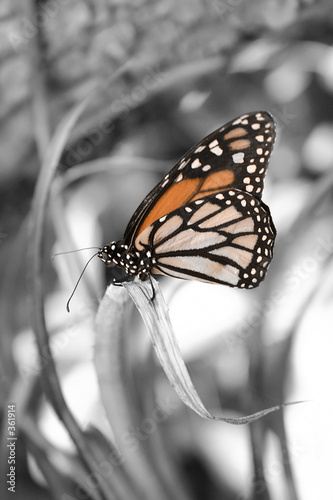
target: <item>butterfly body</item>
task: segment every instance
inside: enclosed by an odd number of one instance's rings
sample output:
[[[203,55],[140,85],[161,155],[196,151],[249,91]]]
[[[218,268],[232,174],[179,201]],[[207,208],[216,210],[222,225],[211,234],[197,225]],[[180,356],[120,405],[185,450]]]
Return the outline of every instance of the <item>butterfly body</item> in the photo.
[[[113,281],[119,282],[129,280],[137,276],[142,280],[148,279],[151,273],[167,275],[184,279],[192,279],[242,288],[252,288],[258,286],[265,276],[272,254],[276,233],[269,209],[261,200],[264,176],[275,139],[275,125],[271,116],[264,111],[243,115],[212,133],[191,149],[145,198],[131,218],[122,240],[102,247],[98,254],[107,267],[122,268],[122,277]]]

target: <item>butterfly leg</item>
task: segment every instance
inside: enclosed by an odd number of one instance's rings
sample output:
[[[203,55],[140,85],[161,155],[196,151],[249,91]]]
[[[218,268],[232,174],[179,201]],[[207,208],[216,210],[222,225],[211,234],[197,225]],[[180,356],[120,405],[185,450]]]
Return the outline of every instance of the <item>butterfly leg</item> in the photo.
[[[154,285],[152,279],[151,280],[151,275],[149,275],[149,278],[153,292],[153,294],[151,298],[150,299],[151,302],[153,303],[155,299],[156,294],[155,291]]]

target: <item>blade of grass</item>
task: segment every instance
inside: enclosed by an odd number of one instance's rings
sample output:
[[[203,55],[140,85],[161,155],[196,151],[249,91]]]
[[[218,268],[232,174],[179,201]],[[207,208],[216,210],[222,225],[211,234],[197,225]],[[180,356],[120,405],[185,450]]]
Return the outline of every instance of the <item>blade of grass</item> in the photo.
[[[81,431],[78,426],[64,399],[50,348],[44,310],[43,277],[43,238],[50,188],[57,169],[59,158],[70,131],[88,103],[87,99],[79,104],[63,121],[58,128],[42,167],[34,196],[30,220],[30,236],[28,242],[28,257],[30,262],[28,278],[28,286],[30,290],[30,295],[33,299],[31,305],[31,318],[32,326],[36,336],[37,346],[41,360],[48,359],[47,363],[41,363],[42,368],[41,381],[44,391],[51,402],[59,418],[64,424],[75,444],[86,467],[88,472],[92,471],[93,456],[87,446]],[[104,485],[105,493],[101,498],[110,498]]]
[[[152,462],[144,440],[138,439],[133,432],[137,427],[138,420],[138,412],[135,404],[136,396],[132,393],[126,359],[125,339],[127,326],[126,321],[130,312],[131,303],[129,301],[126,291],[118,287],[111,286],[107,290],[100,305],[96,318],[95,364],[103,403],[108,420],[115,435],[117,445],[129,476],[136,486],[136,498],[148,500],[167,500],[171,497],[166,493],[165,487]]]
[[[35,139],[40,160],[44,159],[51,137],[49,108],[48,104],[49,100],[46,69],[47,65],[45,58],[45,42],[44,38],[43,27],[35,23],[37,34],[30,38],[26,48],[30,62],[29,66],[30,70],[30,86],[32,93],[31,107],[32,121],[35,131]],[[33,19],[40,14],[40,3],[33,0],[24,3],[27,16],[26,18],[33,24]]]
[[[12,242],[5,242],[1,247],[1,268],[0,305],[1,328],[0,343],[0,397],[1,403],[5,404],[7,396],[11,388],[11,382],[15,376],[16,368],[13,358],[12,345],[13,339],[17,333],[18,323],[17,313],[13,305],[19,303],[21,306],[21,300],[24,293],[24,287],[22,287],[22,276],[25,271],[25,260],[22,256],[21,250],[24,246],[27,238],[26,234],[27,230],[26,224],[23,224],[16,236]]]
[[[75,482],[73,482],[71,478],[64,476],[53,464],[45,450],[39,446],[32,434],[25,435],[24,439],[30,452],[34,458],[39,468],[47,482],[53,499],[58,500],[62,498],[74,498],[70,496],[77,493]],[[86,489],[81,488],[80,494],[84,496],[85,500],[98,500],[99,495],[95,496],[95,492],[92,488]]]
[[[167,307],[158,285],[155,279],[151,277],[151,282],[148,281],[144,282],[137,280],[123,284],[139,311],[151,337],[152,342],[159,360],[171,384],[183,402],[199,415],[204,418],[227,422],[233,424],[243,424],[252,422],[270,413],[278,410],[287,405],[296,403],[287,403],[279,405],[242,417],[231,418],[213,415],[206,409],[193,384],[181,354],[167,311]]]
[[[47,363],[42,363],[41,381],[46,394],[52,403],[57,414],[67,429],[77,448],[86,468],[89,473],[95,473],[99,480],[98,486],[102,499],[114,500],[113,483],[111,478],[102,476],[99,472],[95,454],[85,439],[66,403],[62,393],[61,388],[49,343],[44,310],[43,275],[43,239],[52,182],[57,173],[58,163],[67,140],[75,124],[91,100],[91,93],[67,115],[58,127],[52,140],[44,161],[36,187],[29,222],[28,254],[29,262],[28,286],[30,291],[31,303],[31,322],[36,336],[37,346],[41,360],[47,359]],[[121,68],[112,76],[115,80],[124,72],[126,68]]]
[[[131,379],[133,387],[133,391],[136,395],[135,404],[140,415],[140,421],[142,424],[144,435],[147,439],[145,440],[151,461],[157,473],[166,486],[165,487],[170,497],[174,500],[189,500],[188,485],[184,483],[184,477],[180,474],[179,465],[175,459],[175,455],[168,431],[168,426],[164,425],[177,411],[181,403],[178,399],[170,404],[169,399],[161,400],[156,393],[156,381],[158,381],[160,376],[160,367],[156,362],[156,357],[153,348],[149,344],[149,348],[144,357],[136,356],[131,363],[136,365],[133,371],[134,375]],[[128,344],[133,343],[133,332],[129,332],[128,336]],[[152,428],[145,432],[145,421]],[[137,323],[137,314],[133,320]]]
[[[20,429],[23,435],[28,449],[36,459],[38,466],[44,459],[47,461],[46,470],[42,467],[40,468],[52,492],[60,490],[54,485],[57,479],[60,487],[62,484],[62,490],[56,498],[61,499],[61,493],[65,498],[65,493],[70,494],[74,486],[76,490],[74,494],[84,492],[82,495],[90,495],[84,500],[97,500],[101,497],[91,481],[88,485],[86,471],[80,460],[71,453],[66,453],[50,443],[41,432],[38,426],[38,416],[35,414],[24,417],[20,424]],[[59,479],[53,478],[54,475]]]

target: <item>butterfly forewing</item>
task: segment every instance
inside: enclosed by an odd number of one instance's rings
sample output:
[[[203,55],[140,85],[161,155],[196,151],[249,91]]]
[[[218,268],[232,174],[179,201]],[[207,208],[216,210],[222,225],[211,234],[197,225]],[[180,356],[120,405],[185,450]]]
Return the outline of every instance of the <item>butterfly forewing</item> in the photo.
[[[251,194],[237,189],[230,189],[198,199],[184,205],[156,221],[141,232],[136,239],[135,245],[138,251],[150,249],[155,263],[152,272],[184,279],[193,279],[243,288],[252,288],[258,286],[265,276],[268,265],[272,257],[272,252],[276,233],[268,207]]]
[[[268,112],[256,112],[243,115],[225,125],[209,135],[190,150],[147,196],[140,205],[130,221],[125,233],[125,239],[130,245],[138,235],[161,217],[205,196],[219,193],[223,190],[231,188],[238,189],[252,195],[257,199],[261,199],[264,179],[268,162],[273,146],[275,138],[275,127],[274,120]]]

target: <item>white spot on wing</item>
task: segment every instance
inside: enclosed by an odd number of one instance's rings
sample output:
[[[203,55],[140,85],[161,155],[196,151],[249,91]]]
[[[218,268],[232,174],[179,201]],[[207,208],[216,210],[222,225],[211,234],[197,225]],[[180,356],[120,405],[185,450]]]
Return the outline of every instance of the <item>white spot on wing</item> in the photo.
[[[197,158],[192,162],[191,167],[191,168],[196,169],[194,168],[199,168],[202,164],[198,158]]]
[[[232,155],[232,156],[234,163],[241,164],[239,163],[244,163],[244,155],[245,157],[244,153],[240,152],[238,153],[236,153]]]
[[[248,166],[247,167],[247,172],[250,173],[254,173],[256,171],[256,167],[257,168],[255,164],[253,164]]]
[[[187,164],[189,160],[182,160],[178,168],[180,170],[184,168]]]
[[[217,146],[213,148],[212,147],[211,152],[214,154],[218,156],[221,156],[223,154],[223,150],[218,146]]]

